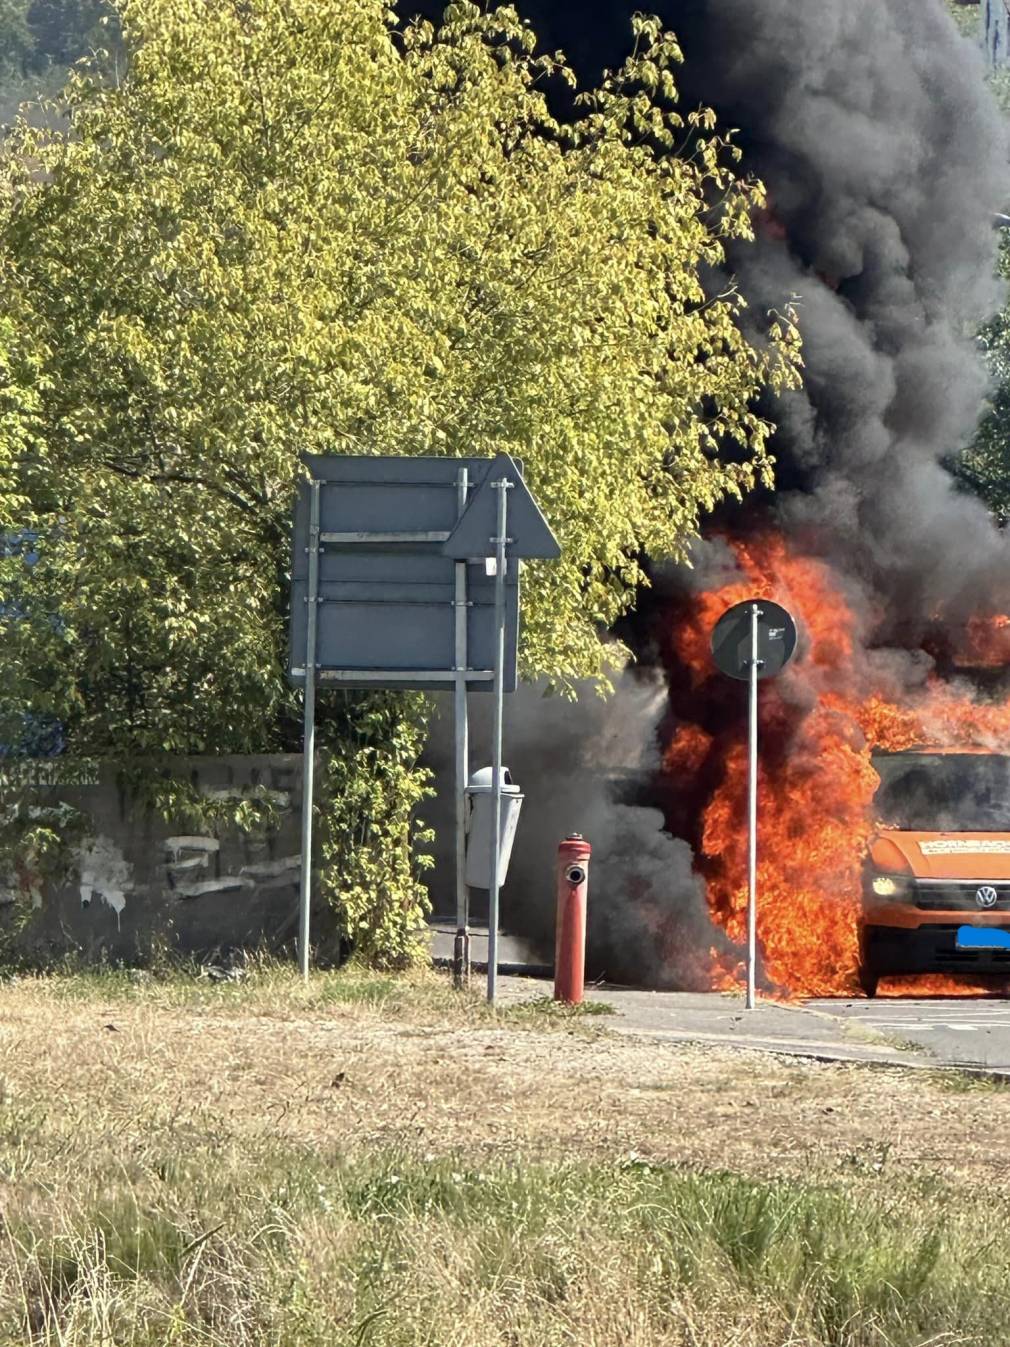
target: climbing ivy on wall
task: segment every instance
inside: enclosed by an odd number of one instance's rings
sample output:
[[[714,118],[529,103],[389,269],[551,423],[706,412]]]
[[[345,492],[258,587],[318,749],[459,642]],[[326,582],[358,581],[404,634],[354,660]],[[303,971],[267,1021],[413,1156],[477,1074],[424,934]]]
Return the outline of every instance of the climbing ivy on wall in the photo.
[[[323,887],[338,917],[342,938],[362,957],[379,966],[396,967],[412,961],[428,947],[422,936],[428,900],[422,876],[429,863],[424,847],[433,837],[418,821],[418,810],[430,792],[427,776],[415,766],[423,744],[426,710],[423,697],[380,694],[366,700],[345,703],[345,724],[328,728],[322,754],[323,769],[319,785],[321,834],[320,853]]]

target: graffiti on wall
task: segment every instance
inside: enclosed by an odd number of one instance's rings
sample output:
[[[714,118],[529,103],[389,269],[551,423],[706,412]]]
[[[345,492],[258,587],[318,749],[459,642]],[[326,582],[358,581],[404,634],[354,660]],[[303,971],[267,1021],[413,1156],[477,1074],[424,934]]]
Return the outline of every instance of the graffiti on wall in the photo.
[[[44,880],[35,872],[12,875],[9,884],[0,884],[0,907],[29,897],[38,917],[28,934],[47,947],[93,948],[127,957],[155,939],[193,951],[249,940],[284,941],[297,918],[297,896],[300,868],[300,756],[289,755],[188,759],[174,765],[205,799],[249,804],[246,828],[226,825],[187,829],[148,812],[123,789],[113,767],[88,766],[50,775],[48,761],[23,765],[23,778],[38,783],[45,810],[71,809],[86,818],[86,830],[69,850],[64,880]]]

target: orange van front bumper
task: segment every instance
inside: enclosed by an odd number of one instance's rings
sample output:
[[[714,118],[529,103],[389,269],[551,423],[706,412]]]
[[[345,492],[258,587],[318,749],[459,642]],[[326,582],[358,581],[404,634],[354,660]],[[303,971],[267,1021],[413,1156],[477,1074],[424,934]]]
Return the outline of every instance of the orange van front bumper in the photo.
[[[902,903],[879,907],[866,914],[860,933],[860,952],[863,967],[878,976],[936,972],[1010,976],[1010,949],[957,948],[957,931],[964,926],[999,929],[1010,933],[1010,912],[970,912],[963,910],[920,910]]]

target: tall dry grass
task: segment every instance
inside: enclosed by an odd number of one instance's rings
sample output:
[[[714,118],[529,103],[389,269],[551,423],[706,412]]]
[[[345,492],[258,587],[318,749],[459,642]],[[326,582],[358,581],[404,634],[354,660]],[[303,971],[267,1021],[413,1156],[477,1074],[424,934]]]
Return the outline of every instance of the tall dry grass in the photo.
[[[1010,1341],[1010,1302],[1005,1281],[1010,1252],[1006,1203],[952,1204],[949,1195],[908,1192],[871,1202],[843,1189],[752,1181],[728,1174],[692,1175],[642,1163],[501,1165],[478,1171],[441,1161],[386,1154],[356,1161],[280,1148],[245,1154],[222,1139],[193,1146],[181,1135],[173,1148],[162,1137],[146,1154],[92,1164],[75,1191],[6,1177],[0,1268],[0,1342],[68,1347],[173,1344],[183,1347],[318,1347],[341,1344],[533,1347],[751,1344],[755,1347],[908,1347],[929,1343],[998,1345]],[[40,1132],[28,1146],[46,1146]]]
[[[221,986],[179,977],[140,983],[125,974],[18,983],[0,996],[0,1347],[480,1347],[954,1347],[1001,1347],[1010,1340],[1010,1194],[890,1159],[861,1162],[862,1150],[807,1181],[649,1163],[605,1141],[574,1157],[544,1140],[564,1119],[548,1110],[529,1128],[516,1115],[541,1094],[544,1053],[589,1065],[607,1050],[612,1071],[641,1069],[647,1056],[601,1037],[562,1039],[548,1007],[496,1018],[436,980],[375,979],[355,972],[315,978],[307,990],[286,971],[264,967],[245,983]],[[707,1078],[712,1094],[686,1095],[688,1069],[703,1072],[699,1054],[635,1084],[681,1081],[639,1103],[641,1123],[683,1133],[724,1115],[742,1088],[740,1060]],[[481,1074],[483,1112],[470,1123],[471,1145],[435,1144],[448,1114],[430,1100],[507,1049],[510,1072],[524,1064],[538,1091],[508,1097],[502,1072]],[[923,1078],[915,1085],[952,1119],[987,1118],[1002,1112],[1002,1095],[962,1097]],[[392,1090],[406,1122],[429,1105],[415,1133],[405,1125],[395,1146],[370,1129]],[[613,1080],[602,1074],[563,1096],[565,1107],[591,1111]],[[772,1080],[780,1112],[806,1098],[807,1074]],[[874,1090],[897,1090],[888,1119],[909,1129],[907,1087],[874,1077]],[[481,1161],[478,1133],[506,1108],[514,1119]],[[848,1071],[831,1085],[862,1101],[867,1084]],[[732,1113],[742,1127],[761,1127],[757,1107]],[[268,1054],[277,1043],[296,1068],[282,1073]],[[359,1052],[344,1079],[348,1039],[357,1032]],[[368,1070],[387,1077],[379,1094],[364,1088]],[[438,1034],[454,1065],[427,1051]],[[459,1053],[469,1040],[478,1046],[461,1068]]]

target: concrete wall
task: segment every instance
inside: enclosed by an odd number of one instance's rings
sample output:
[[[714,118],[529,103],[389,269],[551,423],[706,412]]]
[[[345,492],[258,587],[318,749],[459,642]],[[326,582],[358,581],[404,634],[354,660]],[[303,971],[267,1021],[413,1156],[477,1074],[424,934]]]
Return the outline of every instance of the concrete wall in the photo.
[[[301,757],[297,755],[178,759],[172,766],[173,775],[187,777],[202,794],[231,800],[254,799],[268,793],[280,819],[276,827],[245,833],[233,827],[203,833],[167,822],[143,808],[124,788],[113,767],[61,758],[9,766],[6,773],[27,772],[33,801],[49,810],[63,802],[88,818],[87,837],[73,852],[72,863],[61,882],[47,884],[29,872],[9,877],[0,886],[0,918],[10,926],[16,897],[30,894],[36,911],[17,939],[24,954],[45,960],[73,950],[91,959],[142,960],[158,945],[196,957],[239,947],[290,945],[296,937],[300,856]],[[314,895],[314,937],[333,953],[333,922],[319,893]]]

